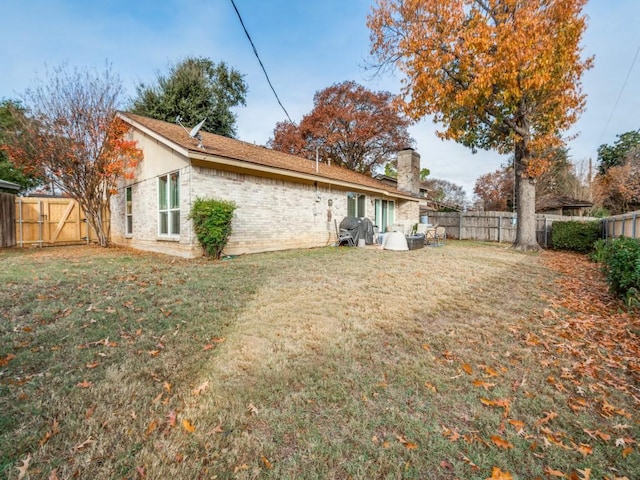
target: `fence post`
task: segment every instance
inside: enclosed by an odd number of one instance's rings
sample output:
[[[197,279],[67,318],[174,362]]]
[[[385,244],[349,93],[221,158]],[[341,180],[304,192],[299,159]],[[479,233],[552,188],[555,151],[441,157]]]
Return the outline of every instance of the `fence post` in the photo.
[[[632,238],[636,239],[636,230],[637,218],[637,214],[638,213],[634,212],[632,218]]]
[[[501,243],[502,241],[502,217],[500,214],[498,217],[498,242]]]
[[[548,247],[548,227],[547,218],[545,214],[544,219],[544,243],[545,247]]]
[[[463,212],[460,212],[459,217],[459,240],[462,240],[463,238]]]

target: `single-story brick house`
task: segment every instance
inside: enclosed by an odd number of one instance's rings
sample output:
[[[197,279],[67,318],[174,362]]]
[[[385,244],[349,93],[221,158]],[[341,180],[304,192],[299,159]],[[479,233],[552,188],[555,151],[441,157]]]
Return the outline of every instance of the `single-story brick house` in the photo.
[[[232,226],[233,231],[224,253],[230,255],[296,248],[309,248],[329,245],[335,241],[335,219],[339,223],[346,215],[367,217],[383,231],[391,225],[405,225],[406,230],[419,220],[419,180],[420,156],[410,148],[398,153],[398,185],[394,187],[347,169],[294,156],[252,144],[201,131],[201,140],[192,137],[182,126],[128,113],[118,113],[120,118],[131,125],[130,137],[137,141],[144,154],[132,180],[125,180],[111,201],[111,233],[114,244],[186,257],[200,256],[202,252],[188,216],[193,200],[199,197],[232,200],[237,204]]]

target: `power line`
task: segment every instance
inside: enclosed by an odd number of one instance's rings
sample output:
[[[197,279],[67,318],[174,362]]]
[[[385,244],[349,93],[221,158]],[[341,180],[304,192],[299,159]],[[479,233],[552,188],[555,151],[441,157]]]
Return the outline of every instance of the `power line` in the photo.
[[[601,144],[601,142],[611,121],[618,104],[621,98],[634,66],[640,52],[640,46],[639,44],[624,81],[617,98],[615,102],[611,112],[601,134],[598,144]]]
[[[253,51],[260,65],[268,83],[278,103],[284,112],[286,116],[291,123],[295,125],[295,124],[291,119],[287,111],[280,100],[272,84],[265,68],[260,58],[254,43],[244,23],[240,13],[234,1],[235,0],[231,0],[234,9],[238,17],[246,36],[251,44]]]

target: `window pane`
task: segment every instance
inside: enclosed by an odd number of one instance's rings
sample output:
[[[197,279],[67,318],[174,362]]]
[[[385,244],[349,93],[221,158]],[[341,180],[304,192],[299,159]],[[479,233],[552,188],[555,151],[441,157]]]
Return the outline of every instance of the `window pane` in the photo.
[[[179,175],[176,171],[176,173],[171,174],[170,181],[170,208],[179,208]]]
[[[159,217],[159,233],[162,234],[168,234],[168,214],[165,210],[165,212],[160,212]]]
[[[355,194],[351,193],[347,193],[347,216],[356,216],[356,203]]]
[[[392,226],[395,222],[395,217],[394,213],[395,209],[395,204],[392,200],[388,202],[388,207],[387,224]]]
[[[132,233],[132,216],[127,216],[126,219],[126,234],[131,235]]]
[[[364,217],[365,215],[365,199],[366,199],[365,195],[358,195],[357,200],[357,216],[360,217]]]
[[[159,178],[159,210],[167,210],[167,178],[168,177],[164,176]]]
[[[180,214],[179,210],[177,211],[172,211],[170,212],[171,224],[171,232],[169,232],[173,235],[178,235],[180,232]]]

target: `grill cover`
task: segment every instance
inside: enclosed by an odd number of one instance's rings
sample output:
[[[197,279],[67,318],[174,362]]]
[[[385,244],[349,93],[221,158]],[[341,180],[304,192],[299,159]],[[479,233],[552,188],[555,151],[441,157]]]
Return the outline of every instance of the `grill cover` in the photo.
[[[373,244],[373,237],[374,233],[372,221],[365,217],[357,217],[347,216],[340,222],[339,229],[348,231],[354,242],[357,246],[359,239],[364,239],[366,244],[369,245]]]

